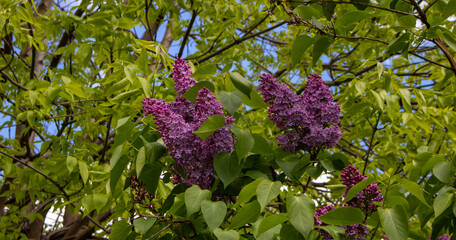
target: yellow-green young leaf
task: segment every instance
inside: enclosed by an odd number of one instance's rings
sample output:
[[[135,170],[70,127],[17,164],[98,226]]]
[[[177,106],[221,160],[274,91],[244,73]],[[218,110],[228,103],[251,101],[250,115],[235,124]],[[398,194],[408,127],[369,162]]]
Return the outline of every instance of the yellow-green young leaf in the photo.
[[[273,182],[267,179],[262,181],[258,184],[258,185],[256,190],[258,202],[259,202],[262,210],[265,206],[273,199],[277,197],[280,192],[280,189],[282,185],[280,181],[277,181]]]
[[[201,126],[198,130],[193,132],[193,133],[199,137],[203,140],[205,140],[213,133],[224,126],[225,122],[225,117],[221,115],[213,115],[207,119],[203,122]]]
[[[84,183],[86,183],[88,179],[89,175],[88,168],[86,163],[82,161],[79,161],[78,163],[79,167],[79,171],[82,179]]]
[[[383,112],[384,109],[384,102],[381,96],[376,92],[372,90],[371,91],[371,92],[375,98],[379,107]]]
[[[416,197],[424,204],[429,207],[430,207],[428,203],[426,201],[424,197],[423,191],[424,191],[417,183],[407,180],[404,179],[400,181],[400,185]]]
[[[192,214],[200,211],[201,202],[204,200],[209,200],[211,197],[211,193],[208,189],[203,190],[198,186],[196,185],[191,186],[193,187],[188,188],[185,192],[185,204],[187,211],[187,216],[189,216]]]
[[[214,202],[213,202],[209,200],[203,200],[201,203],[201,211],[206,222],[211,231],[218,227],[223,223],[227,210],[226,204],[225,203],[220,201]]]
[[[333,225],[344,225],[363,224],[365,217],[364,213],[358,208],[352,207],[346,206],[348,207],[339,207],[326,213],[318,218],[320,220],[325,223]]]
[[[408,221],[407,214],[405,210],[402,206],[397,205],[392,208],[381,208],[383,207],[378,208],[379,215],[382,226],[385,232],[389,239],[402,240],[406,240],[408,236]]]
[[[139,89],[135,89],[133,90],[121,93],[112,98],[111,101],[116,102],[121,102],[126,100],[139,94],[140,90]]]
[[[241,227],[249,223],[255,222],[258,218],[260,214],[261,208],[260,204],[255,200],[239,210],[235,216],[233,218],[230,225],[229,224],[229,229],[236,229]]]
[[[74,170],[77,164],[77,159],[75,157],[68,155],[66,160],[66,164],[68,169],[70,173]]]
[[[434,210],[435,214],[435,217],[437,217],[441,214],[448,208],[451,206],[453,199],[453,194],[451,193],[440,193],[435,199],[433,205]]]
[[[146,79],[142,77],[138,77],[139,80],[144,93],[146,97],[150,97],[150,91],[151,85]]]
[[[219,240],[239,240],[239,236],[238,232],[237,232],[233,230],[222,230],[219,228],[217,228],[213,230],[214,234],[217,238]]]
[[[117,82],[107,89],[105,94],[108,96],[109,96],[114,93],[121,90],[125,89],[131,83],[127,78],[123,78],[123,79]]]
[[[262,219],[259,225],[258,229],[257,236],[259,236],[263,233],[284,222],[289,219],[285,213],[280,213],[278,214],[274,214],[266,217]]]
[[[286,202],[287,214],[291,224],[297,230],[306,238],[313,229],[315,209],[315,204],[312,199],[307,196],[302,194],[295,196],[293,194],[289,193],[286,198]]]

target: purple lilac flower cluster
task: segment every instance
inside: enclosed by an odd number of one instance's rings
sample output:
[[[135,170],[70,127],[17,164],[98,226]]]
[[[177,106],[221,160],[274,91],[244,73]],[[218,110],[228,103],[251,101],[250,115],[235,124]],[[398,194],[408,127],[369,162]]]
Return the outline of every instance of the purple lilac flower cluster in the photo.
[[[317,209],[314,216],[314,225],[319,226],[324,226],[328,225],[324,223],[320,220],[317,218],[319,217],[330,211],[334,209],[334,206],[332,205],[328,205]],[[321,229],[318,230],[318,231],[323,240],[332,239],[331,235],[326,231]]]
[[[333,97],[329,89],[318,74],[312,73],[308,78],[305,90],[302,95],[294,94],[286,85],[278,83],[277,79],[268,74],[263,74],[260,78],[260,88],[265,102],[269,103],[269,118],[285,133],[277,137],[279,144],[283,150],[293,152],[300,150],[324,149],[334,147],[339,140],[342,133],[338,126],[340,114],[340,106],[333,102]]]
[[[343,206],[350,206],[354,207],[359,208],[368,216],[377,210],[377,206],[372,202],[382,202],[384,197],[380,196],[381,191],[378,188],[377,184],[372,183],[364,189],[354,197],[346,204]],[[358,183],[366,179],[366,176],[361,175],[357,169],[353,166],[349,165],[342,170],[341,177],[341,182],[347,187],[343,196],[345,197],[349,190],[351,188]],[[345,229],[345,235],[346,239],[358,239],[365,240],[369,230],[364,224],[358,224],[354,225],[343,226]],[[334,206],[330,205],[319,209],[315,212],[315,216],[314,218],[316,226],[323,226],[326,225],[316,218],[333,209],[334,209]],[[331,236],[327,232],[323,230],[319,230],[321,236],[325,239],[331,239]]]
[[[216,154],[222,152],[229,152],[233,151],[233,141],[229,127],[234,120],[232,117],[225,117],[225,128],[220,129],[215,132],[205,140],[202,140],[192,132],[199,129],[202,123],[211,116],[217,114],[223,115],[222,106],[216,99],[214,95],[206,88],[200,89],[195,102],[191,102],[181,96],[197,82],[189,76],[192,72],[188,64],[183,60],[179,58],[175,61],[173,72],[174,86],[177,92],[177,96],[174,102],[168,103],[163,100],[159,100],[150,98],[146,98],[142,101],[146,116],[152,113],[158,130],[161,134],[164,142],[168,148],[170,154],[176,162],[177,166],[181,167],[188,176],[186,180],[176,172],[174,175],[174,181],[184,183],[190,185],[195,184],[208,189],[213,179],[213,159]]]
[[[369,215],[376,211],[377,211],[377,207],[373,202],[382,202],[384,197],[380,196],[381,191],[378,189],[378,185],[375,183],[371,183],[370,185],[360,192],[347,203],[347,206],[357,207],[364,211],[366,215]],[[361,175],[356,167],[349,165],[342,170],[341,176],[341,180],[347,187],[343,196],[345,197],[348,192],[352,187],[366,178],[365,176]]]

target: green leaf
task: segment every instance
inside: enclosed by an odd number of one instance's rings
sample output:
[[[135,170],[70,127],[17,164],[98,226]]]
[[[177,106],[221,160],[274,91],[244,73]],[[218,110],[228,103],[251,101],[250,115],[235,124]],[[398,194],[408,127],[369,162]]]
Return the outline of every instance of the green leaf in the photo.
[[[392,208],[385,208],[379,207],[378,209],[380,220],[384,230],[387,235],[389,239],[402,240],[406,240],[408,236],[408,221],[407,214],[405,210],[402,206],[395,206]]]
[[[368,7],[367,6],[358,4],[352,4],[359,10],[364,10]],[[350,0],[350,2],[357,3],[357,2],[362,3],[370,4],[368,3],[371,1],[367,0]]]
[[[183,97],[191,102],[196,102],[196,99],[200,90],[203,88],[207,88],[209,91],[214,92],[215,88],[213,84],[210,82],[206,81],[202,81],[197,83],[188,89],[182,96]]]
[[[301,234],[301,233],[296,230],[290,223],[284,223],[282,227],[280,233],[280,239],[283,240],[305,240],[305,239]]]
[[[133,90],[121,93],[120,94],[115,96],[115,97],[111,99],[111,101],[120,103],[121,102],[130,98],[138,94],[139,94],[140,90],[139,89],[135,89]]]
[[[331,44],[332,43],[332,39],[330,37],[324,36],[322,36],[317,39],[316,38],[315,43],[313,48],[312,61],[312,66],[316,66],[314,65],[317,63],[321,56],[327,49]]]
[[[190,76],[196,79],[200,79],[206,76],[215,74],[217,70],[217,69],[216,65],[211,63],[212,64],[207,64],[198,68],[195,72],[191,75]]]
[[[248,184],[242,188],[237,199],[236,204],[238,206],[241,204],[248,202],[252,197],[256,195],[256,190],[258,186],[258,184],[264,180],[266,180],[263,178],[259,178],[254,181]]]
[[[270,154],[274,153],[274,152],[269,142],[262,136],[259,134],[256,133],[252,134],[253,139],[254,137],[255,143],[253,147],[250,151],[253,153],[264,154]]]
[[[434,201],[433,206],[435,214],[435,217],[437,217],[441,214],[448,208],[451,206],[453,199],[453,195],[454,194],[445,192],[446,193],[442,193],[437,196]]]
[[[441,182],[445,183],[449,183],[450,181],[450,163],[448,162],[440,162],[435,165],[433,169],[433,172],[436,178],[440,180]]]
[[[236,152],[235,151],[230,154],[231,153],[222,152],[218,154],[214,157],[214,168],[216,172],[218,177],[220,178],[223,183],[225,188],[238,176],[241,171],[242,167],[238,160]]]
[[[258,201],[253,201],[245,206],[245,207],[241,208],[233,218],[229,227],[229,229],[237,229],[249,223],[255,222],[258,218],[260,214],[261,208],[260,203],[259,205]]]
[[[187,211],[187,216],[189,216],[192,214],[200,211],[201,202],[204,200],[210,200],[211,196],[211,192],[209,190],[205,189],[206,190],[201,190],[199,186],[195,185],[186,190],[185,193],[185,204]]]
[[[230,78],[235,87],[243,93],[248,97],[250,98],[250,92],[252,91],[253,85],[251,82],[246,79],[240,74],[236,72],[229,72]]]
[[[111,169],[113,169],[116,165],[121,156],[123,145],[121,145],[117,147],[114,151],[111,157],[110,162]]]
[[[344,202],[345,203],[349,201],[368,186],[374,181],[374,180],[375,179],[370,177],[358,183],[351,188],[350,188],[345,197]]]
[[[351,11],[347,12],[337,19],[337,26],[345,26],[349,25],[353,23],[359,23],[361,20],[372,17],[372,14],[369,13],[365,11],[360,11],[354,10],[356,11]]]
[[[211,231],[218,227],[223,223],[225,216],[227,212],[227,208],[225,203],[220,201],[214,202],[213,202],[209,200],[203,200],[201,203],[201,210],[204,218],[207,224]]]
[[[143,168],[146,163],[146,153],[144,145],[143,148],[142,146],[138,152],[136,160],[136,173],[138,177],[140,175]]]
[[[428,203],[426,201],[424,197],[423,190],[417,183],[407,180],[404,179],[400,181],[400,185],[416,197],[423,203],[427,206],[430,207]]]
[[[156,142],[148,142],[142,135],[138,136],[142,139],[145,150],[146,162],[147,164],[151,164],[160,160],[160,158],[164,156],[166,154],[166,150],[167,150],[166,146],[160,143]]]
[[[455,51],[456,51],[456,42],[455,38],[451,34],[447,32],[443,32],[443,39],[447,45]],[[454,1],[456,6],[456,0],[453,0],[453,3]]]
[[[88,167],[86,163],[82,161],[80,161],[78,162],[80,175],[83,181],[83,183],[86,183],[88,179],[89,175]]]
[[[358,208],[346,206],[347,207],[339,207],[326,213],[318,218],[320,220],[325,223],[333,225],[344,225],[363,224],[363,223],[365,216],[363,212]]]
[[[68,155],[66,160],[66,164],[69,171],[71,173],[75,168],[78,163],[77,164],[77,159],[75,157]]]
[[[123,240],[127,239],[127,237],[131,230],[131,225],[126,222],[126,220],[122,220],[115,222],[112,226],[111,232],[109,235],[109,239]]]
[[[217,228],[213,230],[214,234],[217,238],[219,240],[239,240],[239,236],[238,232],[234,231],[235,230],[230,230],[226,231],[219,229],[221,228]]]
[[[118,91],[123,90],[131,83],[127,78],[123,78],[123,79],[117,82],[107,89],[105,94],[108,96],[109,96],[114,93]]]
[[[110,185],[111,191],[114,196],[115,188],[119,179],[127,165],[128,165],[129,161],[128,157],[124,155],[122,155],[119,159],[114,166],[114,168],[111,164],[112,170],[111,168]]]
[[[309,5],[310,6],[302,5],[301,5],[299,6],[293,10],[293,13],[298,15],[304,20],[311,20],[313,16],[314,17],[317,19],[321,16],[321,13],[316,9]]]
[[[328,232],[333,238],[335,240],[343,239],[343,238],[345,234],[345,229],[337,226],[318,226],[318,228],[322,229]]]
[[[280,181],[277,181],[273,182],[267,179],[265,179],[259,183],[256,190],[258,202],[260,203],[261,209],[265,209],[263,208],[273,199],[277,197],[280,192],[280,187],[281,189],[282,185]]]
[[[162,171],[163,166],[162,163],[158,162],[150,162],[152,163],[145,164],[141,173],[139,176],[140,180],[145,183],[145,187],[147,191],[153,195],[155,195],[155,191],[158,185],[158,182],[160,178]]]
[[[134,227],[139,231],[144,234],[153,226],[156,221],[157,218],[143,218],[141,217],[134,220]]]
[[[233,125],[230,130],[235,134],[237,139],[236,141],[235,148],[238,155],[239,160],[243,158],[244,156],[248,154],[253,147],[255,142],[254,139],[250,133],[242,129],[235,125]]]
[[[241,105],[243,100],[243,96],[241,92],[236,90],[230,92],[224,91],[219,91],[217,97],[220,102],[225,109],[233,115],[236,111]]]
[[[260,224],[259,225],[258,229],[257,236],[259,236],[263,233],[284,222],[288,220],[288,218],[286,214],[284,213],[277,213],[279,214],[274,214],[266,217],[262,219]]]
[[[443,17],[446,18],[447,18],[452,15],[456,13],[456,0],[450,0],[444,9],[443,13]],[[455,50],[456,52],[456,49]]]
[[[199,137],[203,140],[205,140],[213,133],[224,126],[225,124],[225,117],[221,115],[213,115],[207,119],[203,122],[201,126],[198,130],[193,132],[193,133]]]
[[[306,35],[300,35],[294,40],[291,51],[292,64],[293,68],[297,63],[299,63],[305,51],[314,43],[314,39]]]
[[[408,49],[408,42],[410,38],[411,34],[408,32],[407,32],[403,34],[402,35],[391,42],[387,49],[387,52],[393,52],[391,53],[402,51],[404,51],[407,46]]]
[[[303,194],[296,196],[290,193],[287,196],[286,201],[287,214],[291,224],[292,224],[306,239],[311,231],[312,231],[314,223],[315,205],[312,199],[307,196]]]
[[[150,98],[151,84],[150,85],[149,81],[142,77],[138,77],[139,80],[144,93],[146,97]]]

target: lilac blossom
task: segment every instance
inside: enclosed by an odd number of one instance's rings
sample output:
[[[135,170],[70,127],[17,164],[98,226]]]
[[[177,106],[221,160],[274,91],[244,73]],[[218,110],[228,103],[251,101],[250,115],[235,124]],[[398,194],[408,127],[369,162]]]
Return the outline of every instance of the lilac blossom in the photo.
[[[269,103],[269,117],[278,127],[285,133],[277,137],[277,141],[283,150],[293,152],[300,150],[313,150],[331,148],[335,146],[339,140],[342,133],[338,126],[340,114],[340,106],[333,102],[333,98],[329,89],[319,75],[315,73],[309,76],[307,84],[302,96],[295,94],[284,84],[279,84],[275,78],[268,74],[263,74],[260,78],[260,88],[265,102]]]
[[[192,132],[199,129],[201,125],[206,119],[215,114],[223,115],[222,106],[216,99],[214,95],[206,88],[200,89],[194,104],[181,96],[197,82],[189,76],[192,72],[188,64],[183,60],[178,58],[175,62],[173,72],[173,77],[177,94],[175,102],[168,103],[162,100],[146,98],[142,101],[146,116],[152,114],[158,130],[161,134],[162,138],[177,166],[181,167],[187,175],[187,180],[175,171],[174,178],[174,182],[181,182],[190,185],[195,184],[199,185],[203,188],[208,188],[212,182],[214,173],[213,166],[213,159],[216,154],[222,152],[229,152],[233,151],[233,141],[230,130],[228,128],[234,120],[232,117],[225,117],[225,128],[220,129],[215,132],[205,140],[202,140]]]
[[[377,211],[377,207],[373,202],[382,202],[384,197],[380,196],[381,191],[378,189],[378,185],[375,183],[371,183],[370,185],[361,191],[347,203],[347,206],[357,207],[364,211],[366,215],[369,215],[376,211]],[[345,197],[350,189],[355,185],[360,182],[366,179],[366,177],[360,174],[356,167],[349,165],[342,170],[341,177],[341,182],[347,187],[343,196]]]
[[[328,205],[321,208],[319,208],[315,211],[314,220],[314,225],[319,226],[326,226],[329,224],[324,223],[320,220],[317,218],[319,217],[330,211],[334,209],[334,206],[332,205]],[[332,239],[331,235],[326,231],[322,229],[319,229],[318,231],[323,240]]]
[[[372,183],[364,189],[349,201],[341,206],[348,206],[355,207],[360,209],[368,216],[377,210],[377,206],[373,202],[382,202],[384,197],[380,196],[381,191],[378,188],[377,184]],[[356,167],[349,165],[342,170],[341,177],[340,181],[347,187],[343,196],[345,197],[350,189],[358,183],[366,179],[366,176],[361,175]],[[369,230],[366,226],[365,220],[363,224],[359,224],[344,226],[340,226],[345,229],[345,235],[346,239],[357,239],[364,240],[369,232]],[[320,226],[324,226],[322,222],[316,218],[331,210],[335,207],[331,205],[318,209],[315,214],[315,225]],[[326,231],[319,230],[321,236],[325,239],[330,239],[330,235]]]

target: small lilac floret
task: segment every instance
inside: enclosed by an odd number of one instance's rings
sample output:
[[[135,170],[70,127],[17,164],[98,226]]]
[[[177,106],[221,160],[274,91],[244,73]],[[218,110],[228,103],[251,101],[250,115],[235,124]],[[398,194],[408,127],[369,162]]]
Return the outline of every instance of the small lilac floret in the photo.
[[[299,150],[307,150],[333,148],[339,140],[342,133],[338,126],[340,115],[340,106],[333,102],[333,97],[329,89],[318,74],[314,73],[308,77],[308,81],[302,96],[295,94],[284,84],[279,84],[277,80],[269,74],[263,74],[260,78],[260,88],[265,102],[269,103],[269,118],[276,124],[278,128],[285,132],[276,138],[283,151],[295,152]]]
[[[179,58],[175,61],[173,72],[173,77],[177,94],[175,102],[168,103],[163,100],[159,100],[150,98],[145,98],[142,102],[145,116],[152,114],[158,130],[161,134],[163,140],[169,151],[170,155],[175,161],[177,166],[182,167],[187,176],[187,180],[175,171],[174,178],[174,182],[180,182],[190,185],[195,184],[208,189],[214,178],[213,159],[216,154],[222,152],[229,152],[233,151],[233,141],[229,127],[235,119],[225,116],[225,127],[218,130],[209,136],[206,140],[202,140],[197,136],[193,132],[199,129],[204,121],[211,116],[215,114],[223,115],[222,106],[216,99],[214,95],[206,88],[200,89],[197,95],[196,102],[191,102],[181,96],[185,92],[197,82],[189,76],[192,72],[188,64],[183,60]]]

